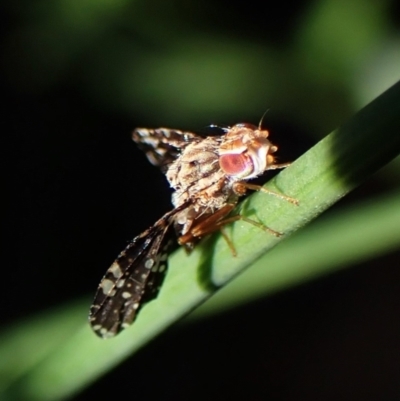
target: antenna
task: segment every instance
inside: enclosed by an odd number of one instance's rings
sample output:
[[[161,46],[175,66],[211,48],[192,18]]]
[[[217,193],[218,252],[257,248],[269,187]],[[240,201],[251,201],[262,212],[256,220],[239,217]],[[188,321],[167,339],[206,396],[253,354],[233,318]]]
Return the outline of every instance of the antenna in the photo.
[[[268,108],[263,114],[261,118],[258,126],[258,130],[261,130],[262,123],[265,116],[270,109]]]

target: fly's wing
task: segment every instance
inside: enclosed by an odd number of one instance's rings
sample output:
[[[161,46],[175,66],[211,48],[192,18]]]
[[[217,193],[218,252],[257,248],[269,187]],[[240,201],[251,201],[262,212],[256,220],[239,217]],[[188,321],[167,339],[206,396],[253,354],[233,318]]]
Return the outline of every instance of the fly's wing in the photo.
[[[104,338],[112,337],[131,324],[134,320],[143,303],[155,298],[164,278],[167,266],[168,249],[172,241],[173,230],[172,229],[173,215],[182,208],[176,208],[165,215],[150,228],[140,235],[136,237],[118,257],[107,271],[100,283],[90,310],[89,320],[92,328],[97,335]]]
[[[149,161],[154,165],[164,169],[176,159],[185,147],[194,141],[202,141],[201,137],[191,132],[177,130],[173,129],[165,128],[150,129],[146,128],[136,128],[132,134],[132,139],[137,143],[139,147],[146,155]]]

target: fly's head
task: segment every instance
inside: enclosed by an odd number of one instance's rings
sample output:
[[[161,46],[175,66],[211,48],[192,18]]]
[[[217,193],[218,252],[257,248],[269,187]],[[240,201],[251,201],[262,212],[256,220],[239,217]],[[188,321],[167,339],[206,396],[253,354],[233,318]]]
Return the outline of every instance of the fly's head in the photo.
[[[226,134],[219,148],[219,164],[224,173],[235,180],[247,180],[258,176],[274,164],[275,159],[273,155],[277,150],[277,147],[271,143],[268,139],[269,132],[251,124],[237,124],[228,129]]]

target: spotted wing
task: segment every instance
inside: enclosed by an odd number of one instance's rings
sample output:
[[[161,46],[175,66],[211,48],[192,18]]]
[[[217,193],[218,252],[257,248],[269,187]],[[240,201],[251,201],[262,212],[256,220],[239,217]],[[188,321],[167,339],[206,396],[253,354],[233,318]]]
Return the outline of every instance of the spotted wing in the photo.
[[[146,155],[149,161],[154,165],[164,169],[176,159],[185,147],[194,141],[202,141],[201,137],[191,132],[177,130],[173,129],[165,128],[150,129],[146,128],[136,128],[132,134],[132,139],[137,143],[139,147]]]
[[[89,320],[92,328],[99,337],[110,338],[117,334],[133,322],[141,306],[146,302],[156,297],[160,286],[164,278],[167,265],[168,248],[172,241],[173,229],[171,216],[179,209],[174,209],[159,220],[150,228],[134,239],[118,257],[107,271],[100,283],[90,310]]]

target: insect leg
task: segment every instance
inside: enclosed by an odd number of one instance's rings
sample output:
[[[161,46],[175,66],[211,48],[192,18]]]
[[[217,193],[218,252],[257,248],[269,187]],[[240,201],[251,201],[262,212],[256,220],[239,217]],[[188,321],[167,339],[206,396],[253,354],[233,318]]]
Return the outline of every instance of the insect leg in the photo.
[[[277,197],[281,199],[291,203],[295,205],[299,205],[299,201],[296,199],[273,191],[266,188],[262,186],[242,181],[241,181],[234,184],[234,191],[241,194],[245,193],[246,189],[263,192]]]
[[[231,240],[221,228],[226,225],[235,221],[242,220],[259,228],[277,237],[281,236],[282,234],[260,223],[239,214],[229,217],[225,217],[232,211],[236,204],[228,204],[213,214],[208,216],[195,224],[188,233],[178,239],[178,243],[181,245],[185,245],[187,243],[192,243],[204,236],[220,230],[234,257],[238,254]]]

